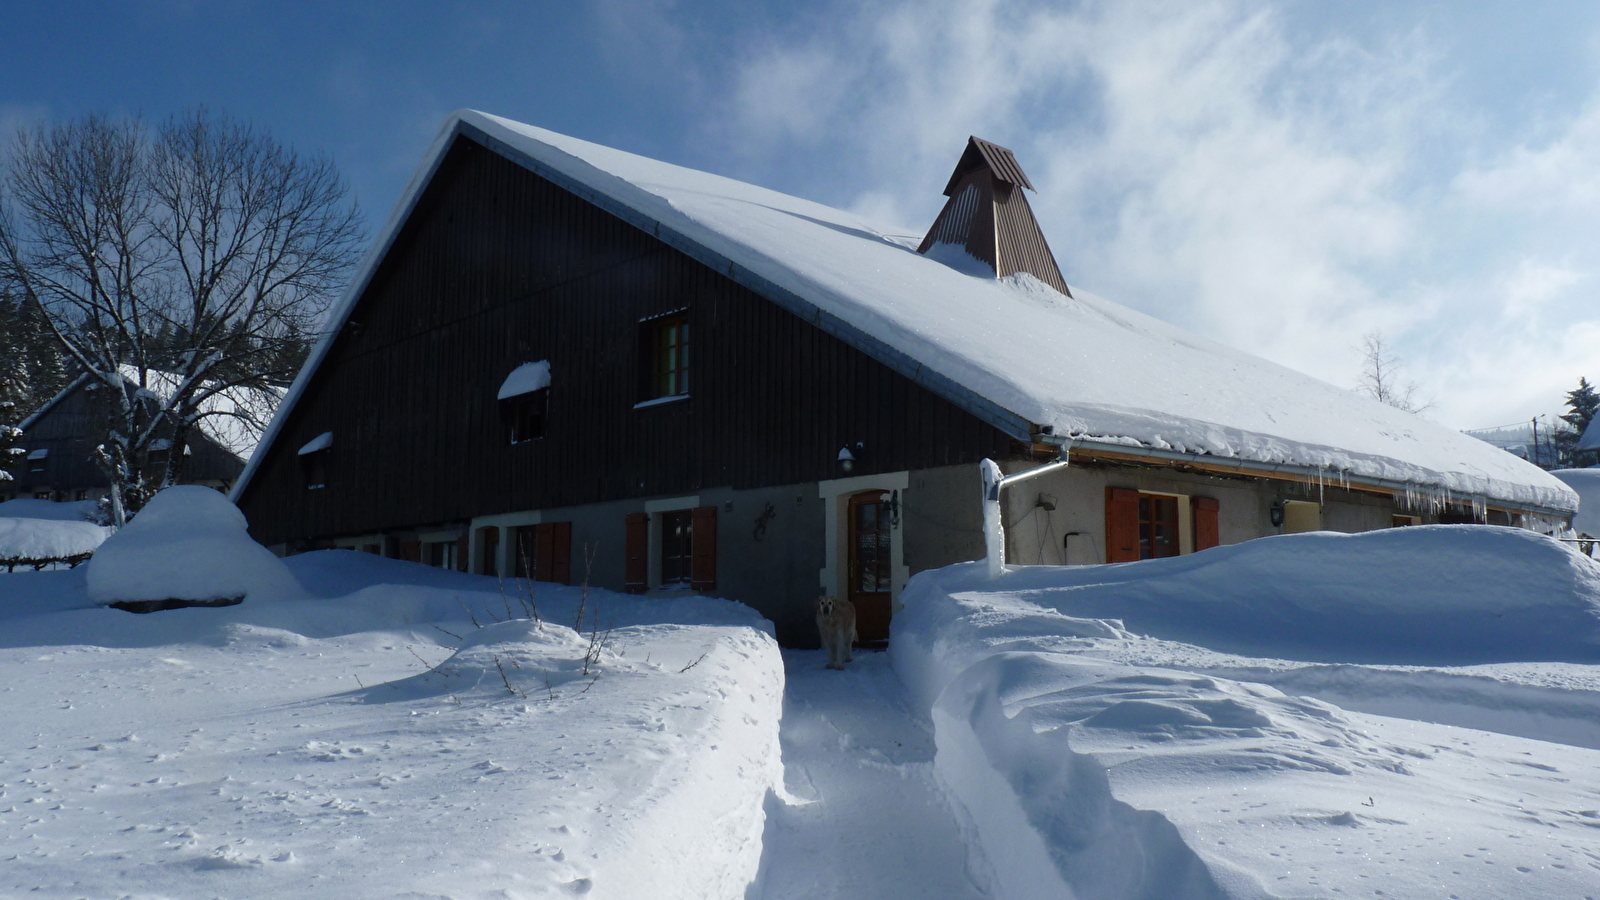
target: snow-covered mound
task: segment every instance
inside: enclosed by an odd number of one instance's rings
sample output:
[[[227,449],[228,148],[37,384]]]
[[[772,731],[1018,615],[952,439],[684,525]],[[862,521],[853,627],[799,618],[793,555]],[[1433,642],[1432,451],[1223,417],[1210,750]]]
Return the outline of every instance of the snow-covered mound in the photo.
[[[740,604],[703,597],[668,602],[561,585],[506,582],[346,551],[323,551],[284,561],[311,594],[294,599],[257,598],[238,606],[134,617],[90,605],[81,569],[0,580],[0,680],[7,686],[4,735],[14,736],[0,762],[0,844],[11,858],[0,870],[0,895],[296,898],[401,897],[561,897],[741,900],[758,874],[765,800],[782,775],[777,741],[784,667],[768,623]]]
[[[1577,493],[1580,499],[1579,509],[1572,521],[1572,528],[1579,533],[1600,537],[1600,467],[1590,468],[1553,470],[1550,474],[1565,483]]]
[[[90,500],[81,501],[59,502],[30,498],[18,498],[0,503],[0,517],[72,521],[99,521],[99,502]]]
[[[909,584],[889,649],[895,666],[934,722],[937,772],[972,831],[972,867],[994,900],[1056,896],[1087,898],[1237,898],[1339,896],[1382,890],[1385,896],[1585,896],[1594,886],[1591,860],[1599,858],[1600,734],[1591,724],[1600,699],[1595,630],[1600,567],[1549,539],[1510,529],[1442,525],[1357,535],[1310,534],[1265,539],[1173,560],[1095,567],[1026,567],[989,581],[977,563],[916,575]],[[1458,670],[1358,665],[1439,657],[1475,664]],[[1324,666],[1220,654],[1214,649],[1327,660]],[[1318,698],[1325,692],[1353,701],[1341,709]],[[1352,712],[1371,701],[1383,715]]]
[[[88,565],[87,586],[90,598],[101,604],[134,601],[219,601],[243,598],[290,598],[302,591],[282,561],[248,536],[246,517],[222,494],[205,486],[181,485],[165,489],[150,500],[129,523],[103,544]]]
[[[0,563],[67,559],[93,553],[115,529],[83,521],[0,517]]]
[[[1119,620],[1129,631],[1240,654],[1302,660],[1424,665],[1465,665],[1511,661],[1600,662],[1600,564],[1573,552],[1560,542],[1522,529],[1465,525],[1389,529],[1358,534],[1314,533],[1269,537],[1171,559],[1101,566],[1012,568],[998,583],[986,582],[977,566],[954,569],[944,584],[958,594],[964,587],[1015,595],[1029,605],[1076,617]],[[918,608],[906,625],[930,611]]]

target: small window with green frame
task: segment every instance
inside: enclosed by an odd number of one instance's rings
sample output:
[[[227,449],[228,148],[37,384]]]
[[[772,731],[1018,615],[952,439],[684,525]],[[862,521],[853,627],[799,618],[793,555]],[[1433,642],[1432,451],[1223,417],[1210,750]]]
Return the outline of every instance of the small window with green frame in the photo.
[[[690,324],[688,311],[684,310],[641,322],[640,346],[641,350],[641,400],[648,401],[687,396],[689,392],[690,350]]]

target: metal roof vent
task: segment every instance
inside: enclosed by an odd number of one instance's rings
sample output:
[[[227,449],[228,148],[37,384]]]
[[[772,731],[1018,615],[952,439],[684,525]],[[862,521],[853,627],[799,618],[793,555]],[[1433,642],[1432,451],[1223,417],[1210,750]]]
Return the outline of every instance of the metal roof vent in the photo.
[[[1010,150],[972,135],[943,193],[950,198],[918,248],[919,252],[957,265],[962,254],[984,265],[998,277],[1026,271],[1070,297],[1066,283],[1021,189],[1034,189]]]

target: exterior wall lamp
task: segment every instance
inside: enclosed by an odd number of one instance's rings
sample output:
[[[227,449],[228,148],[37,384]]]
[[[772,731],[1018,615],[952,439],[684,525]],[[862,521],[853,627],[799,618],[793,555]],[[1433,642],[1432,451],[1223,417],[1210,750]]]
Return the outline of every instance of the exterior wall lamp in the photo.
[[[1275,499],[1269,510],[1269,516],[1270,522],[1273,527],[1280,527],[1284,524],[1285,518],[1285,505],[1282,499]]]
[[[841,473],[849,475],[854,469],[857,457],[851,449],[852,445],[847,444],[839,450],[837,457],[838,467]],[[860,441],[853,445],[857,452],[862,451],[863,445]]]

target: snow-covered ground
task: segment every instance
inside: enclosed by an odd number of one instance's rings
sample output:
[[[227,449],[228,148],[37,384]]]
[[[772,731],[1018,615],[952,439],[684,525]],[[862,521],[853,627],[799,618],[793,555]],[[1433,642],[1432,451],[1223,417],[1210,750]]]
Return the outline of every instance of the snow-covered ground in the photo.
[[[914,578],[891,647],[897,669],[934,719],[937,773],[974,829],[974,876],[992,897],[1600,897],[1600,641],[1600,567],[1548,539],[1509,529],[1440,525],[1351,536],[1319,534],[1271,538],[1167,561],[1074,569],[1020,568],[991,583],[974,564]]]
[[[65,559],[90,554],[113,533],[114,529],[97,524],[98,504],[92,501],[57,503],[46,500],[20,498],[0,503],[0,564]]]
[[[82,570],[9,576],[0,585],[0,895],[63,897],[742,897],[759,866],[764,802],[779,774],[776,744],[783,671],[766,623],[742,606],[715,600],[648,601],[594,590],[584,618],[613,630],[584,675],[593,630],[574,631],[580,590],[538,584],[532,598],[545,622],[532,624],[520,594],[489,580],[343,551],[324,551],[288,561],[311,598],[135,615],[92,605]]]
[[[83,569],[0,578],[0,897],[386,897],[917,898],[1025,898],[1598,897],[1600,882],[1600,565],[1538,534],[1477,526],[1432,526],[1355,535],[1293,534],[1147,563],[1084,567],[1019,567],[992,581],[976,563],[914,577],[887,654],[863,653],[843,672],[824,670],[820,651],[777,651],[766,623],[737,603],[690,597],[668,600],[536,584],[529,598],[516,585],[340,550],[288,559],[300,597],[250,595],[241,605],[134,615],[94,605]]]
[[[926,900],[979,900],[983,896],[968,877],[966,844],[933,772],[934,741],[925,716],[919,715],[884,653],[859,653],[843,673],[826,669],[824,651],[785,651],[787,680],[781,736],[785,790],[769,800],[760,883],[751,896],[760,900],[823,900],[862,897]]]

